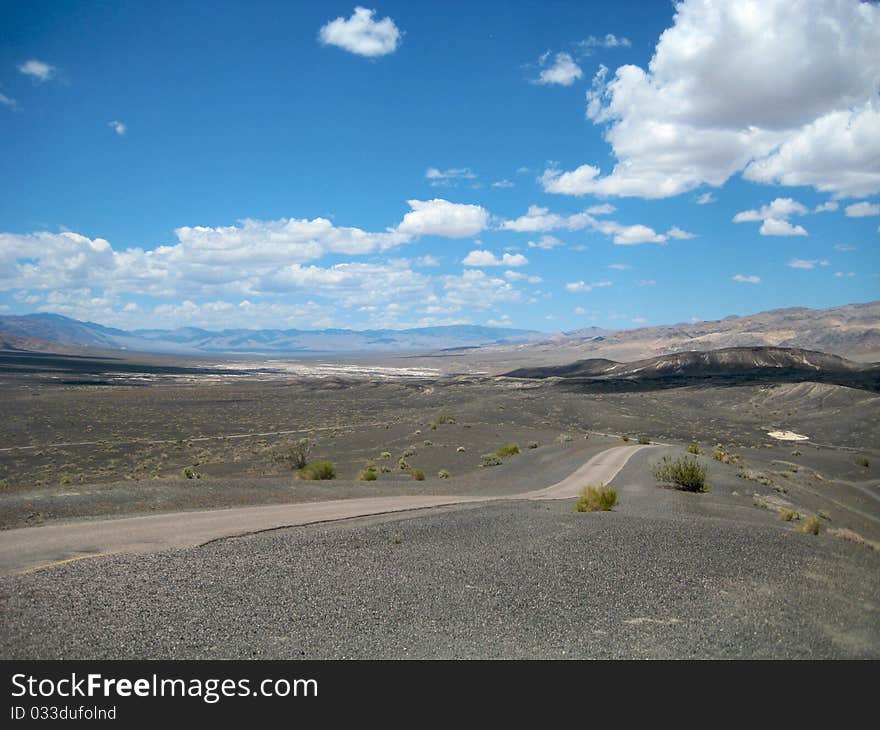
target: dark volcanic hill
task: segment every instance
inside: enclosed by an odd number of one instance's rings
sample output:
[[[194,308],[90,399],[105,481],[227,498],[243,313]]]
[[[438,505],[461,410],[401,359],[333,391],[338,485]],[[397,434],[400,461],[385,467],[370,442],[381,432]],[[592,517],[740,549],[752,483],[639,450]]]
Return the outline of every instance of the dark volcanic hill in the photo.
[[[693,351],[673,353],[626,363],[603,359],[588,359],[561,366],[522,368],[506,373],[507,377],[536,379],[559,378],[567,383],[598,390],[644,390],[695,385],[733,385],[751,382],[824,382],[880,392],[880,365],[856,363],[835,355],[795,348],[765,347],[734,347],[708,351]]]

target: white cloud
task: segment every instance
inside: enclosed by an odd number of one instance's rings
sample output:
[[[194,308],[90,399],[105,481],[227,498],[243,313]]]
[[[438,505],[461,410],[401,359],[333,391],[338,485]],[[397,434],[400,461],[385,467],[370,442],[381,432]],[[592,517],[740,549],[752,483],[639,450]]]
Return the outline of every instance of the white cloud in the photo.
[[[357,6],[349,19],[339,17],[325,24],[319,31],[319,37],[322,44],[336,46],[352,53],[371,58],[383,56],[394,52],[398,47],[402,34],[392,19],[388,16],[381,20],[374,20],[375,10]]]
[[[687,240],[695,238],[696,234],[683,230],[677,226],[674,226],[667,231],[666,236],[669,238],[679,240]]]
[[[684,0],[676,5],[674,24],[661,35],[647,70],[633,65],[622,65],[608,81],[606,68],[601,66],[588,95],[587,116],[596,124],[607,125],[605,136],[618,162],[610,173],[602,177],[598,168],[587,163],[567,173],[552,166],[541,179],[547,192],[575,195],[597,194],[661,198],[681,194],[704,184],[719,186],[740,170],[751,181],[811,186],[841,196],[867,195],[880,190],[880,102],[877,95],[880,78],[877,43],[880,32],[880,6],[855,0],[749,0],[732,4],[707,0]]]
[[[505,278],[510,281],[526,281],[531,284],[537,284],[542,282],[542,278],[538,276],[533,276],[527,275],[521,272],[508,270],[504,272]]]
[[[635,245],[645,243],[656,243],[661,244],[665,243],[667,239],[666,235],[657,233],[651,228],[647,226],[639,224],[627,226],[611,221],[601,221],[597,222],[596,229],[605,234],[613,236],[613,243],[619,245]]]
[[[542,69],[536,83],[547,85],[551,84],[556,85],[569,86],[582,77],[583,75],[582,69],[576,64],[570,54],[561,52],[556,54],[552,65]],[[540,65],[546,64],[547,53],[541,58]]]
[[[108,123],[108,124],[114,131],[117,135],[122,136],[126,134],[127,128],[126,124],[115,120]]]
[[[18,104],[16,100],[0,92],[0,104],[14,110],[18,108]]]
[[[531,248],[536,248],[546,250],[550,250],[556,247],[563,245],[563,242],[554,236],[546,235],[540,237],[538,241],[529,241],[527,245]]]
[[[716,202],[716,198],[714,196],[711,192],[705,192],[697,197],[695,201],[698,205],[703,205],[710,204]]]
[[[631,265],[622,263],[613,263],[608,265],[608,268],[618,270],[628,270],[632,268]]]
[[[537,206],[530,206],[525,215],[513,220],[506,220],[501,225],[501,229],[522,232],[539,232],[557,229],[580,230],[587,227],[593,220],[589,214],[583,213],[566,216],[550,213],[548,208]]]
[[[31,59],[18,66],[19,72],[32,78],[41,83],[50,80],[57,75],[57,68],[45,62],[35,59]]]
[[[455,204],[443,199],[434,199],[429,201],[409,200],[408,203],[412,210],[406,214],[397,229],[399,233],[410,236],[433,235],[451,238],[461,238],[476,235],[487,227],[490,213],[480,206],[464,204]]]
[[[855,276],[855,272],[847,272],[837,271],[839,272],[835,272],[834,276],[837,278],[850,278]]]
[[[733,221],[737,223],[744,222],[755,222],[765,220],[769,218],[782,219],[786,219],[793,215],[806,215],[809,211],[805,206],[791,198],[776,198],[769,204],[757,210],[754,209],[740,212],[734,216]]]
[[[638,283],[638,286],[643,287],[656,285],[656,281],[652,279],[648,279],[644,280],[640,280]]]
[[[602,288],[611,286],[613,282],[607,281],[602,281],[587,283],[582,280],[565,284],[565,290],[574,293],[584,293],[589,292],[596,288]]]
[[[591,215],[608,215],[613,213],[617,210],[615,206],[607,203],[588,207],[585,212]]]
[[[875,204],[864,201],[850,205],[845,208],[845,213],[846,217],[856,218],[861,217],[870,217],[880,215],[880,204]]]
[[[759,284],[761,281],[760,277],[753,275],[747,275],[737,274],[731,277],[732,280],[740,283],[755,284]]]
[[[514,254],[504,253],[500,258],[490,251],[486,250],[473,250],[463,259],[462,263],[466,266],[478,267],[491,266],[500,266],[519,267],[529,264],[528,260],[523,254]]]
[[[430,167],[426,172],[425,176],[430,182],[431,186],[440,187],[449,187],[456,186],[459,180],[473,180],[478,176],[469,168],[451,168],[446,170],[442,170],[435,167]]]
[[[459,276],[448,275],[442,278],[443,293],[445,301],[455,306],[483,310],[491,308],[500,304],[519,301],[521,296],[519,291],[508,282],[503,279],[488,276],[482,271],[478,269],[467,269]]]
[[[838,210],[839,204],[835,201],[828,201],[818,205],[814,209],[813,213],[832,212]]]
[[[808,235],[806,229],[799,225],[793,225],[786,220],[773,218],[769,218],[764,220],[759,230],[760,235],[765,236],[804,236]]]
[[[585,48],[593,48],[597,47],[606,48],[627,47],[631,47],[631,41],[627,38],[622,36],[618,37],[610,33],[602,37],[590,36],[579,44]]]
[[[856,247],[849,244],[835,244],[833,247],[834,250],[838,252],[844,252],[842,253],[851,252],[857,250]]]
[[[413,266],[428,268],[436,267],[440,265],[440,259],[431,255],[425,255],[415,259],[413,262]]]
[[[491,184],[491,188],[511,188],[515,186],[514,182],[504,179],[502,180],[496,181]]]
[[[787,265],[791,268],[808,270],[813,269],[817,266],[825,267],[829,265],[830,262],[826,260],[807,260],[795,258],[789,261]]]
[[[793,215],[806,215],[809,211],[804,205],[791,198],[776,198],[770,203],[759,209],[753,209],[739,212],[733,217],[733,222],[737,223],[762,221],[762,225],[759,230],[760,234],[766,236],[803,236],[808,235],[806,230],[802,226],[790,224],[787,219]]]

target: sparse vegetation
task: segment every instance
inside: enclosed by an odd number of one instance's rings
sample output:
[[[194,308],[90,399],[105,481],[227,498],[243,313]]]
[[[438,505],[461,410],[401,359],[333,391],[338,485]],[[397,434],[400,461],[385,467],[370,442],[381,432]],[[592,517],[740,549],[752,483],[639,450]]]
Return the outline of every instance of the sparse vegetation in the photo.
[[[196,479],[201,478],[201,475],[196,472],[191,466],[186,466],[182,471],[184,478],[189,479]]]
[[[392,456],[391,452],[387,451],[383,451],[380,455],[379,459],[390,459]]]
[[[864,468],[868,468],[870,465],[870,461],[865,455],[857,454],[852,458],[855,464]]]
[[[802,532],[808,534],[818,535],[820,531],[820,520],[817,516],[813,515],[804,519],[804,522],[797,528],[799,532]]]
[[[465,447],[461,446],[458,446],[456,450],[457,453],[462,453],[466,452],[466,451]]]
[[[667,456],[652,466],[652,475],[659,482],[673,484],[685,491],[698,492],[707,492],[709,488],[706,482],[707,468],[692,456],[682,457],[673,460]]]
[[[307,465],[312,446],[312,441],[308,438],[302,438],[297,440],[286,449],[287,450],[277,457],[281,460],[290,462],[291,466],[294,470],[302,469]]]
[[[831,528],[826,533],[845,540],[868,548],[876,551],[880,551],[880,543],[866,539],[858,533],[848,528]]]
[[[528,449],[534,449],[538,448],[539,444],[537,441],[530,441],[527,446]]]
[[[432,421],[431,426],[432,430],[436,430],[439,425],[451,424],[455,424],[457,422],[455,418],[446,412],[442,412]]]
[[[419,469],[415,468],[411,470],[411,479],[418,481],[424,481],[426,477],[424,470]]]
[[[584,512],[609,511],[617,502],[617,493],[613,488],[603,485],[597,486],[587,486],[582,490],[574,507],[574,512]]]
[[[488,467],[500,465],[504,462],[502,460],[497,454],[485,454],[481,456],[481,467]]]
[[[572,442],[573,438],[570,434],[561,434],[556,438],[557,442],[562,443]]]
[[[625,442],[629,442],[631,440],[629,435],[624,434],[624,435],[621,436],[621,440]]]
[[[329,480],[334,479],[336,475],[336,471],[334,463],[328,460],[316,460],[308,463],[296,472],[297,478],[305,480]]]
[[[511,443],[501,447],[495,452],[498,457],[503,457],[515,455],[520,453],[520,449],[517,443]]]
[[[798,511],[791,509],[783,509],[779,511],[780,519],[787,522],[793,521],[797,521],[801,519],[801,515]]]
[[[423,445],[426,447],[428,447],[433,446],[433,442],[431,440],[427,440],[427,439],[423,441]]]
[[[450,477],[450,473],[445,469],[440,469],[438,472],[437,476],[442,479],[447,479]]]
[[[377,471],[364,469],[358,475],[358,480],[363,481],[373,481],[377,480]]]
[[[409,470],[410,466],[407,461],[403,458],[401,458],[398,462],[398,468],[401,470]]]
[[[703,452],[699,445],[695,443],[691,443],[687,448],[687,452],[694,455],[701,455]]]
[[[652,442],[645,436],[639,436],[638,440],[638,444],[643,445],[648,445]]]

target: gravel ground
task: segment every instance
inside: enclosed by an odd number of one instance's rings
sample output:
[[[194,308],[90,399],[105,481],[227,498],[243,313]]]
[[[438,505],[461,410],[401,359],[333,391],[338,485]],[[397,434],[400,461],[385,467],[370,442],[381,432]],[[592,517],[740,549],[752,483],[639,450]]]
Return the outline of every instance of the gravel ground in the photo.
[[[721,471],[712,494],[691,495],[644,485],[644,465],[633,459],[615,481],[622,501],[612,513],[574,514],[570,502],[536,503],[512,502],[413,514],[404,519],[379,517],[280,531],[218,542],[198,549],[90,560],[0,580],[4,625],[0,645],[5,658],[629,658],[880,658],[880,557],[876,552],[826,535],[806,536],[735,494]]]

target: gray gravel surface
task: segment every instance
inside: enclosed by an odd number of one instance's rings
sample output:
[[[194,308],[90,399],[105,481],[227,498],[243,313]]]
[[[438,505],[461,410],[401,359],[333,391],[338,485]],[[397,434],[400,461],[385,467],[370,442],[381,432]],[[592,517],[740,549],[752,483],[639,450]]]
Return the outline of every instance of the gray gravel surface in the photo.
[[[412,514],[405,518],[376,517],[274,532],[218,542],[201,548],[85,561],[0,580],[4,625],[0,645],[5,658],[680,658],[705,657],[820,658],[845,657],[880,658],[880,558],[876,552],[826,535],[804,535],[732,494],[723,477],[711,494],[698,495],[645,486],[637,456],[615,481],[622,501],[612,513],[575,514],[569,502],[536,503],[512,502]]]

